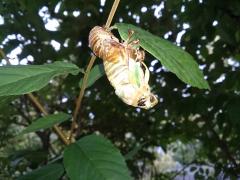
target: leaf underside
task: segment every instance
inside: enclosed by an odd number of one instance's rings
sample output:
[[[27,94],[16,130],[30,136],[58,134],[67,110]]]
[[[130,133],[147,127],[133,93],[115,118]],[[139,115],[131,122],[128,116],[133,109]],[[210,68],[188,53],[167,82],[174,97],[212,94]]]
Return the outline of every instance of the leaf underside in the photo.
[[[188,84],[194,87],[205,89],[210,89],[208,82],[204,78],[203,74],[200,70],[197,63],[195,61],[192,56],[177,46],[168,41],[154,35],[140,28],[133,25],[122,23],[115,24],[119,32],[122,39],[126,40],[128,37],[128,29],[134,30],[134,39],[140,39],[140,46],[151,54],[161,62],[163,66],[176,75],[179,79]]]

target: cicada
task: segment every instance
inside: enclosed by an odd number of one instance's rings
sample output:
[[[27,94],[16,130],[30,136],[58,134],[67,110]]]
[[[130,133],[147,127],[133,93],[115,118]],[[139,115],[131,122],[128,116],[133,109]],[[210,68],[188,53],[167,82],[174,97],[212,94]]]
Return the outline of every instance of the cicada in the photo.
[[[109,29],[100,26],[96,26],[90,31],[89,38],[89,47],[93,50],[94,54],[103,60],[104,68],[108,79],[115,90],[116,95],[125,103],[132,106],[141,108],[148,109],[156,105],[158,101],[156,96],[150,92],[149,80],[150,74],[148,69],[143,61],[145,56],[144,52],[133,46],[138,42],[138,40],[132,41],[119,42],[119,39],[114,36]],[[129,34],[129,40],[133,32],[131,30]]]

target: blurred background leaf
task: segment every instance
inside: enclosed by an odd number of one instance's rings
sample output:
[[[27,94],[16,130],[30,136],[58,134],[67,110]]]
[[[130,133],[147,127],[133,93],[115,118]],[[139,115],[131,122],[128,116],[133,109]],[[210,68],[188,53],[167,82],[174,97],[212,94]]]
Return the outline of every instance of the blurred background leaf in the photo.
[[[43,129],[49,128],[56,124],[58,124],[70,119],[71,117],[70,115],[63,113],[59,112],[61,113],[56,114],[48,115],[41,118],[37,119],[20,133],[20,135],[22,135],[28,133],[37,131]]]
[[[63,175],[64,169],[62,165],[60,164],[49,164],[30,173],[26,175],[19,178],[17,179],[20,180],[34,180],[32,179],[39,180],[43,180],[48,179],[57,180]]]
[[[129,24],[121,23],[117,23],[116,26],[123,40],[127,40],[128,36],[128,29],[134,30],[133,39],[137,39],[140,41],[140,45],[143,49],[147,51],[160,61],[163,65],[165,67],[170,71],[177,75],[177,77],[186,83],[195,87],[209,89],[209,86],[206,80],[204,80],[203,75],[200,71],[198,66],[190,54],[189,54],[180,48],[173,44],[144,30],[135,26]]]

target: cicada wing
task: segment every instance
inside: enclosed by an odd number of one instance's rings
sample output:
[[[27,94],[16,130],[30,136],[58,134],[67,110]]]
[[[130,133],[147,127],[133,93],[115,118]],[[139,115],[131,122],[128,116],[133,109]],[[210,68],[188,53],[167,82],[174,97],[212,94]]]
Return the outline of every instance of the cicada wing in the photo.
[[[140,87],[144,81],[144,75],[143,71],[141,67],[141,64],[130,58],[129,61],[129,79],[130,83],[136,86],[136,87]]]

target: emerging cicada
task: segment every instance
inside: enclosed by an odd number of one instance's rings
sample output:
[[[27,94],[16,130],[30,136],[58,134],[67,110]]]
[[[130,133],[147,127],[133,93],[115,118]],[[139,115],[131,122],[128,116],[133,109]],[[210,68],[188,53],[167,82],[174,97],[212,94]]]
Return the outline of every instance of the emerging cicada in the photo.
[[[136,43],[136,41],[132,42],[128,42],[120,43],[118,39],[110,32],[110,30],[99,26],[95,26],[90,32],[89,37],[89,44],[95,55],[103,59],[104,68],[107,76],[111,84],[114,87],[116,95],[120,98],[127,104],[132,106],[141,108],[148,109],[156,105],[158,101],[155,95],[152,94],[148,83],[150,74],[148,69],[143,62],[145,56],[144,51],[142,51],[133,47],[132,43]]]

